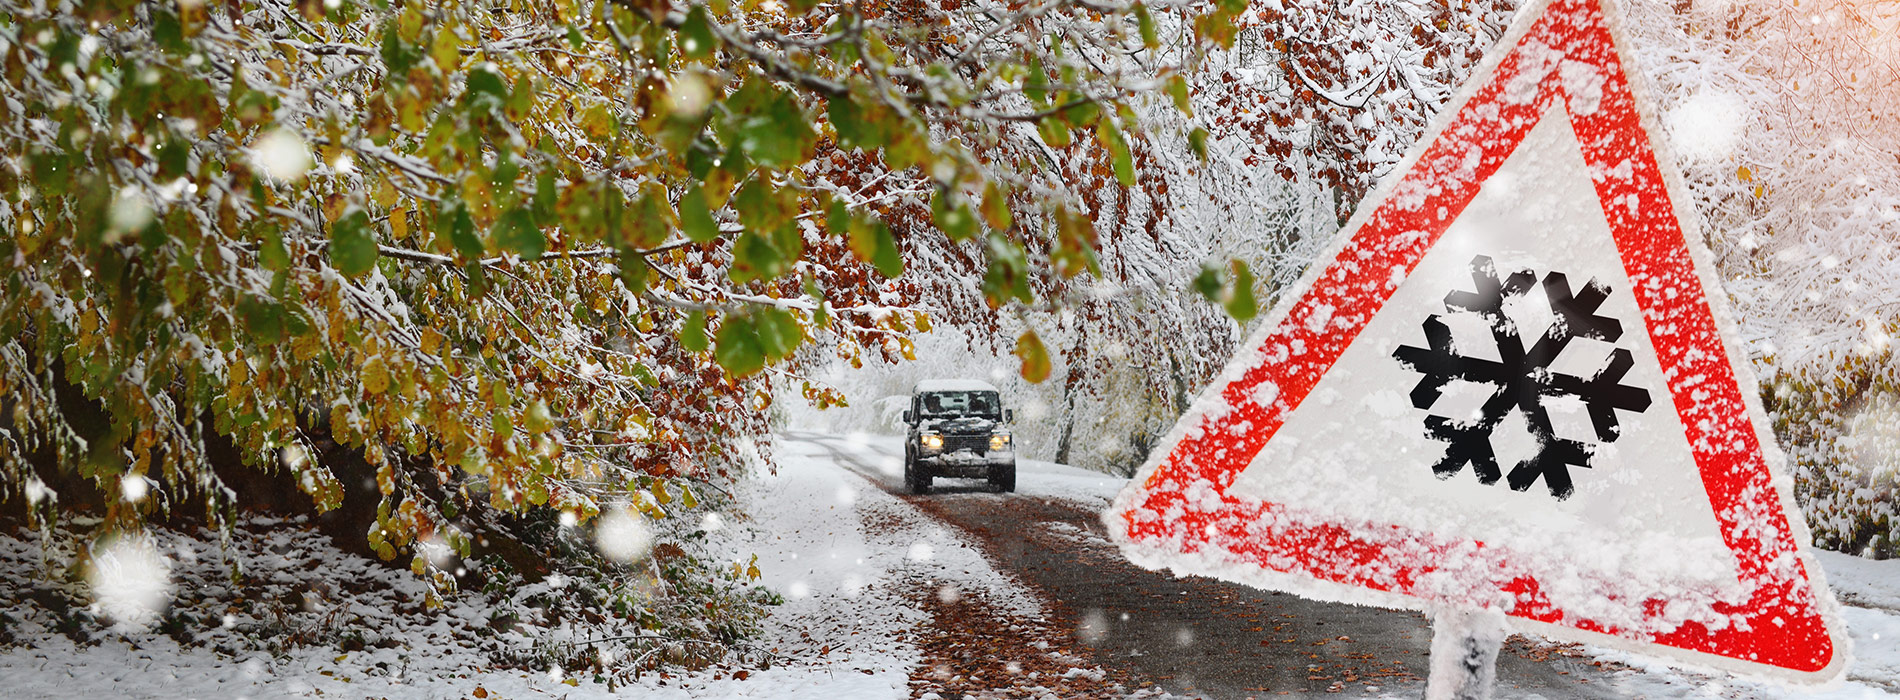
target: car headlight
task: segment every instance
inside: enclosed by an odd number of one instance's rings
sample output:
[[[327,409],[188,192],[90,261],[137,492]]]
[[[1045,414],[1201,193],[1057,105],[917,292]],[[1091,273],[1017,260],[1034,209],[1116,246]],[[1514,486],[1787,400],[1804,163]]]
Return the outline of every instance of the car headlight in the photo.
[[[991,436],[989,447],[990,451],[1004,451],[1009,449],[1011,438],[1010,434],[996,434]]]
[[[922,445],[929,450],[940,450],[943,446],[943,439],[941,435],[932,433],[934,434],[924,434],[921,438]]]

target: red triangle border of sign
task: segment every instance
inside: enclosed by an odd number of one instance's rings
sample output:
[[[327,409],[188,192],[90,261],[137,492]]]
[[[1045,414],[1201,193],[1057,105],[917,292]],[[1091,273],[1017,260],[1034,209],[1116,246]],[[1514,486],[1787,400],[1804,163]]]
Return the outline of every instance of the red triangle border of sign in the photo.
[[[1717,323],[1721,300],[1708,300],[1685,230],[1694,231],[1676,214],[1671,194],[1687,195],[1661,168],[1637,101],[1645,99],[1623,71],[1628,61],[1598,0],[1531,2],[1500,45],[1514,48],[1480,66],[1471,86],[1399,169],[1405,175],[1365,201],[1377,206],[1355,218],[1324,267],[1309,272],[1302,297],[1281,306],[1245,347],[1255,349],[1249,367],[1230,366],[1168,437],[1130,491],[1103,517],[1132,560],[1185,573],[1235,562],[1336,585],[1336,590],[1371,589],[1383,604],[1418,609],[1431,605],[1412,588],[1430,570],[1433,553],[1484,545],[1393,526],[1370,529],[1302,519],[1295,509],[1232,498],[1223,493],[1422,258],[1556,99],[1568,110],[1624,266],[1659,360],[1726,543],[1744,575],[1763,582],[1748,605],[1723,611],[1741,616],[1747,623],[1714,630],[1692,622],[1651,640],[1635,640],[1591,622],[1571,620],[1540,594],[1540,583],[1527,577],[1506,588],[1520,598],[1512,623],[1526,631],[1583,630],[1598,641],[1655,652],[1658,644],[1677,662],[1749,673],[1778,668],[1783,680],[1826,681],[1838,676],[1846,658],[1822,613],[1835,605],[1820,589],[1819,571],[1796,545],[1808,532],[1768,466],[1772,437],[1760,432],[1766,418],[1741,395],[1741,379],[1754,386],[1752,374],[1733,364]],[[1532,42],[1557,49],[1564,59],[1594,63],[1606,80],[1595,109],[1582,113],[1557,80],[1540,79],[1536,99],[1513,102],[1502,94],[1527,68],[1559,71],[1524,50]],[[1334,321],[1317,330],[1287,320],[1308,318],[1327,305]],[[1268,407],[1254,403],[1254,391],[1266,381],[1278,388]],[[1320,567],[1341,562],[1354,574],[1335,575]],[[1265,543],[1246,537],[1263,527],[1274,535]],[[1368,575],[1367,562],[1386,563],[1383,572]],[[1210,546],[1217,534],[1236,549]]]

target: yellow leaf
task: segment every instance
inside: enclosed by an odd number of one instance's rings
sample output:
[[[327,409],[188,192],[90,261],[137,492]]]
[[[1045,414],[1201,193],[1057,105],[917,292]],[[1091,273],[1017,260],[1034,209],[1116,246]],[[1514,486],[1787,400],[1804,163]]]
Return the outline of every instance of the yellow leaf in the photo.
[[[390,385],[390,379],[386,365],[381,357],[372,357],[362,366],[362,380],[364,388],[372,393],[384,393]]]
[[[1016,348],[1013,353],[1022,359],[1021,376],[1033,383],[1040,383],[1048,378],[1052,370],[1052,364],[1045,347],[1035,332],[1031,330],[1026,332],[1020,337]]]
[[[459,66],[460,62],[460,49],[463,42],[461,38],[455,34],[452,27],[446,25],[439,28],[431,46],[431,55],[440,70],[445,73],[454,73]]]
[[[1749,182],[1753,179],[1751,170],[1746,166],[1740,166],[1737,171],[1737,175],[1740,180],[1744,182]]]

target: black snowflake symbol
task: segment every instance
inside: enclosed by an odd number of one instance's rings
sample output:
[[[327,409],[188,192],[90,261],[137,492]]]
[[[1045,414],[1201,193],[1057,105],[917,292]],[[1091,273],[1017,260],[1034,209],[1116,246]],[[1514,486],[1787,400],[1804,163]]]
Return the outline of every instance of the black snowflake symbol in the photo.
[[[1607,365],[1593,377],[1576,377],[1551,371],[1550,367],[1575,337],[1614,343],[1623,334],[1619,320],[1594,314],[1611,290],[1593,279],[1574,297],[1564,273],[1550,272],[1541,283],[1555,319],[1527,350],[1520,330],[1504,311],[1507,301],[1528,293],[1537,280],[1530,271],[1515,272],[1501,282],[1491,258],[1479,255],[1469,263],[1476,292],[1451,291],[1443,301],[1447,310],[1478,313],[1489,325],[1500,361],[1463,355],[1453,343],[1451,330],[1436,313],[1422,323],[1430,348],[1400,346],[1393,357],[1423,376],[1411,392],[1413,406],[1428,411],[1453,379],[1496,386],[1474,417],[1459,419],[1430,415],[1424,420],[1429,436],[1449,444],[1445,454],[1433,467],[1440,478],[1451,478],[1469,462],[1482,484],[1494,484],[1503,476],[1490,440],[1491,433],[1512,410],[1520,411],[1536,443],[1536,454],[1516,464],[1505,479],[1512,489],[1524,492],[1542,476],[1553,496],[1562,501],[1574,492],[1568,466],[1588,468],[1597,444],[1615,442],[1620,432],[1615,409],[1643,413],[1651,403],[1648,391],[1619,383],[1634,363],[1628,349],[1614,349]],[[1598,443],[1588,443],[1555,435],[1545,399],[1567,395],[1579,398],[1586,406]]]

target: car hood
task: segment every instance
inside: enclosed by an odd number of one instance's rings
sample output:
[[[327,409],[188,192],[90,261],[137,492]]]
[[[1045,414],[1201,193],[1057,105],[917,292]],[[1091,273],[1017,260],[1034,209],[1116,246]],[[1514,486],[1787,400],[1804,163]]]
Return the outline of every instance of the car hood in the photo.
[[[932,419],[923,420],[920,424],[920,428],[926,430],[932,430],[947,434],[987,434],[995,430],[1000,422],[980,417],[958,417],[956,418]]]

